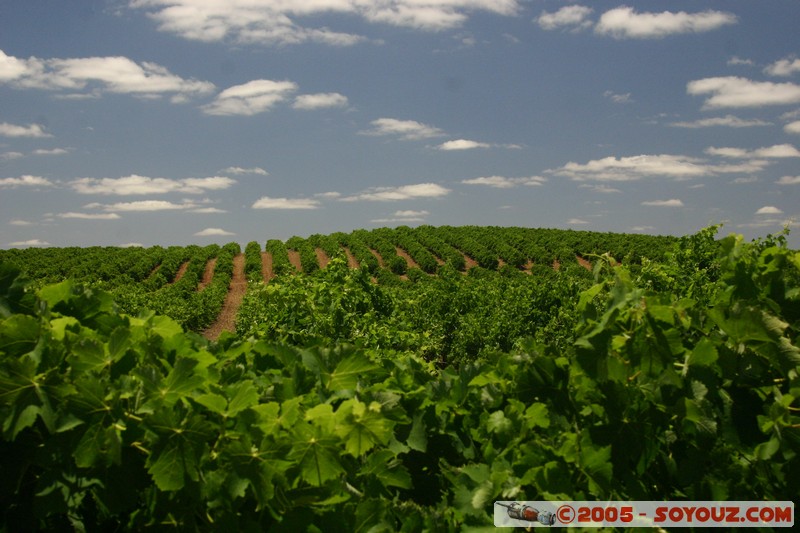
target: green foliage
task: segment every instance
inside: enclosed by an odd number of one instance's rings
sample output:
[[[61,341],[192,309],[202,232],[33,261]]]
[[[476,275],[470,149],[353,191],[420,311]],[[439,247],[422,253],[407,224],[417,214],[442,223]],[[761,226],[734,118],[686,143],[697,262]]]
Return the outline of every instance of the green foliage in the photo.
[[[262,261],[260,244],[256,241],[250,241],[245,248],[245,273],[248,280],[252,282],[263,281],[262,272]]]
[[[350,270],[343,259],[333,259],[324,271],[320,271],[314,276],[293,276],[278,283],[274,282],[248,292],[237,316],[237,332],[244,337],[254,335],[260,338],[302,345],[318,340],[355,342],[360,339],[377,338],[371,345],[384,344],[393,345],[389,340],[393,332],[385,330],[387,321],[392,313],[392,304],[385,288],[372,284],[365,270]]]
[[[254,286],[240,314],[240,338],[225,336],[213,345],[183,330],[176,320],[148,313],[135,317],[123,314],[107,293],[69,280],[34,290],[11,267],[0,265],[0,529],[10,531],[60,530],[345,531],[455,531],[492,526],[492,502],[499,499],[654,500],[789,500],[800,491],[800,253],[789,250],[781,236],[747,244],[737,235],[715,241],[712,229],[680,241],[669,258],[632,269],[607,254],[596,255],[594,278],[549,270],[529,276],[510,267],[499,273],[481,268],[468,277],[445,265],[436,277],[422,275],[394,286],[373,283],[367,270],[348,270],[341,258],[322,271]],[[227,245],[219,251],[218,268],[229,269],[239,245]]]
[[[405,250],[416,263],[423,272],[430,274],[435,273],[438,268],[438,263],[432,253],[416,239],[413,230],[406,226],[401,226],[392,232],[392,242],[401,249]]]
[[[289,239],[286,244],[287,248],[297,251],[299,253],[302,271],[307,274],[311,274],[320,269],[314,245],[308,240],[296,236]]]
[[[457,228],[445,226],[437,229],[444,240],[476,261],[480,267],[492,270],[496,270],[499,266],[498,255],[482,243],[476,239],[471,226],[466,226]]]
[[[272,255],[272,269],[274,274],[277,275],[291,274],[296,272],[296,270],[289,260],[287,247],[282,241],[275,239],[271,239],[266,242],[266,251]]]
[[[408,272],[414,283],[404,282],[384,268],[379,273],[378,284],[373,284],[364,270],[348,270],[342,259],[331,261],[328,268],[312,277],[294,277],[249,291],[238,313],[237,332],[242,338],[250,336],[301,345],[313,342],[354,342],[369,348],[407,350],[440,362],[466,362],[499,350],[507,351],[524,338],[538,335],[551,339],[569,334],[571,327],[564,313],[556,312],[561,307],[574,307],[571,302],[582,288],[588,287],[590,281],[561,277],[548,284],[514,270],[512,276],[474,267],[466,277],[446,268],[436,277],[427,276],[416,268]],[[558,316],[559,322],[550,326],[553,316]]]
[[[797,399],[800,350],[797,345],[798,303],[797,254],[779,246],[766,247],[745,244],[739,236],[728,237],[713,246],[716,256],[707,247],[709,230],[678,244],[677,264],[667,265],[666,270],[686,265],[693,255],[702,260],[696,263],[698,276],[715,276],[717,281],[701,288],[694,284],[697,278],[686,277],[681,291],[656,292],[637,286],[624,268],[617,267],[614,274],[580,301],[585,322],[576,341],[576,359],[585,376],[586,401],[592,403],[594,426],[607,427],[603,442],[626,453],[613,456],[615,477],[630,490],[645,496],[655,487],[662,491],[679,489],[682,496],[693,499],[739,499],[756,493],[769,500],[789,496],[799,485],[792,473],[799,442],[797,409],[788,407]],[[607,287],[608,302],[598,306],[592,296]],[[708,466],[722,460],[726,466],[709,471]]]
[[[347,247],[360,266],[360,268],[365,270],[371,274],[375,274],[379,269],[380,266],[378,260],[373,254],[369,248],[361,238],[364,232],[362,229],[361,231],[356,231],[349,235],[340,234],[340,241],[343,246]]]

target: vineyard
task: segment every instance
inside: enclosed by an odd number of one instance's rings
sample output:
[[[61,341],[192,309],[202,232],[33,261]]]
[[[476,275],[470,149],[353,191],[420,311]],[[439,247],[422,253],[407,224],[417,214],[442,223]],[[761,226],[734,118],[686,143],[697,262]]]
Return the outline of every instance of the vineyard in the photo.
[[[789,249],[783,234],[749,242],[735,235],[718,239],[716,226],[682,238],[526,228],[421,226],[367,230],[220,246],[49,248],[0,251],[0,509],[3,531],[177,530],[182,531],[492,531],[492,503],[499,500],[791,500],[800,490],[800,253]]]

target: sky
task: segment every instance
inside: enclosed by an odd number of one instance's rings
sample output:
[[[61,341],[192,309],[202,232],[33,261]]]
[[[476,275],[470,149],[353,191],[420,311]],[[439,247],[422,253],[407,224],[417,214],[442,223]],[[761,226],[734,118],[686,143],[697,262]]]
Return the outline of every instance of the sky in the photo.
[[[400,225],[498,225],[674,235],[687,235],[713,224],[723,224],[720,234],[739,233],[750,239],[792,228],[789,244],[800,248],[800,2],[795,0],[653,1],[469,0],[0,0],[0,248],[37,246],[178,245],[258,241]]]

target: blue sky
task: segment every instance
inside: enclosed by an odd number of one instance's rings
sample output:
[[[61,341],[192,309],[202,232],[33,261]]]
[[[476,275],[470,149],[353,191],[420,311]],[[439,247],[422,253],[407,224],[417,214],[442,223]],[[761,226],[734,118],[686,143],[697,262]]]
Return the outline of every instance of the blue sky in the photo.
[[[512,225],[680,235],[723,222],[722,232],[759,237],[797,223],[800,182],[800,2],[793,0],[578,2],[552,0],[80,0],[72,1],[0,1],[0,247],[238,243],[395,225]],[[800,244],[800,229],[789,240]]]

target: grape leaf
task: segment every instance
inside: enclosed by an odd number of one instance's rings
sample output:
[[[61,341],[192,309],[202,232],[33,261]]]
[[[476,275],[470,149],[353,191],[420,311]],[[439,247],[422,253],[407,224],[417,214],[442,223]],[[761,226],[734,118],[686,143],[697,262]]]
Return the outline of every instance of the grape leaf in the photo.
[[[359,381],[359,379],[371,374],[377,373],[381,368],[370,360],[365,356],[359,353],[355,353],[344,359],[337,365],[335,369],[330,375],[330,379],[328,385],[328,390],[354,389]]]

